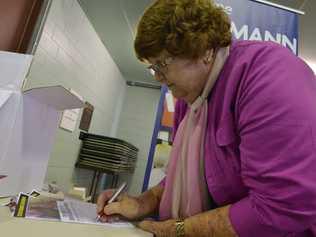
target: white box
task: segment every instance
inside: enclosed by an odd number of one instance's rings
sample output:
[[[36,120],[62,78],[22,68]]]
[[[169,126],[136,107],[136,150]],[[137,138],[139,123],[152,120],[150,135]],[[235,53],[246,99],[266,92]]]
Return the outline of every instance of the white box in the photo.
[[[21,191],[28,192],[34,189],[40,189],[43,185],[47,168],[47,166],[55,135],[58,127],[59,119],[63,110],[84,107],[83,101],[62,86],[58,86],[35,88],[28,90],[23,89],[24,82],[32,60],[32,55],[19,54],[2,51],[0,51],[0,156],[0,175],[7,175],[7,177],[0,180],[0,196],[14,195]]]

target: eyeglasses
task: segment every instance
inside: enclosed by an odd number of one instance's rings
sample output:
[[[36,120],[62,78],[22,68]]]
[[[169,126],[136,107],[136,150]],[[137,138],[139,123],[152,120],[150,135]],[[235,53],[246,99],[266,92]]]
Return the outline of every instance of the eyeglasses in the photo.
[[[164,75],[166,72],[167,66],[171,64],[174,59],[173,57],[169,57],[165,59],[149,66],[147,68],[152,75],[155,76],[156,74],[159,75]]]

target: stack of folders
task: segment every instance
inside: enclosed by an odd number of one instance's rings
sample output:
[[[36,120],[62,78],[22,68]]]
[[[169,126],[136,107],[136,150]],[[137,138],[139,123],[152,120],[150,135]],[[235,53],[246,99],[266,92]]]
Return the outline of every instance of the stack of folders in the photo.
[[[138,148],[127,142],[116,138],[108,137],[94,134],[86,133],[81,132],[79,137],[82,141],[82,144],[78,160],[75,167],[96,170],[107,173],[131,173],[134,171],[138,152]]]

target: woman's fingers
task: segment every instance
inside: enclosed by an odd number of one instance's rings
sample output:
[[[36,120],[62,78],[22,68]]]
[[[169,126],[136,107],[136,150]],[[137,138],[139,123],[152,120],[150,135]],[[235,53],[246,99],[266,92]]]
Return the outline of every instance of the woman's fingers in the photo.
[[[114,203],[109,204],[104,207],[104,213],[107,215],[122,214],[121,202],[112,202]]]
[[[118,222],[122,220],[123,219],[121,215],[112,215],[108,218],[108,222],[111,223]]]
[[[125,218],[129,219],[129,220],[138,218],[139,216],[138,212],[139,208],[139,204],[136,198],[131,197],[126,194],[127,193],[121,194],[114,202],[107,204],[108,200],[110,199],[113,194],[113,190],[107,190],[100,194],[97,201],[97,213],[101,215],[103,214],[106,217],[101,218],[102,221],[107,222],[108,222],[109,216],[114,215],[119,215],[122,217],[120,218]]]
[[[113,189],[108,189],[110,190],[107,190],[103,192],[98,196],[97,205],[97,213],[103,212],[102,211],[104,208],[107,202],[111,197],[113,195],[114,191]]]
[[[104,215],[100,217],[100,222],[108,222],[109,216]]]
[[[102,222],[109,222],[107,223],[117,222],[124,219],[122,216],[118,215],[113,215],[109,216],[105,215],[101,217],[100,220]]]
[[[119,195],[117,199],[115,200],[119,202],[128,197],[127,193],[122,193],[124,194]]]

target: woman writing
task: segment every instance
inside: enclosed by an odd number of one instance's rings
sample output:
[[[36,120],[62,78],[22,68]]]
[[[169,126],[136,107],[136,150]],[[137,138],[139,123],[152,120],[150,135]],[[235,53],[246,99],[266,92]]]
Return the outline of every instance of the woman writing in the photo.
[[[135,43],[136,54],[141,61],[146,62],[158,81],[168,86],[174,96],[179,99],[176,106],[174,131],[175,135],[166,177],[160,184],[137,197],[122,196],[118,202],[105,205],[112,191],[106,191],[100,195],[98,202],[98,211],[104,211],[103,221],[108,221],[112,215],[118,214],[132,220],[138,220],[155,213],[159,213],[159,221],[141,221],[138,227],[153,233],[157,236],[212,236],[271,237],[290,236],[301,237],[313,236],[313,225],[316,221],[316,108],[316,86],[313,72],[306,64],[285,48],[273,43],[249,41],[232,41],[230,22],[224,11],[209,0],[156,0],[145,12],[139,23]]]

